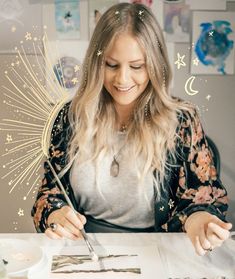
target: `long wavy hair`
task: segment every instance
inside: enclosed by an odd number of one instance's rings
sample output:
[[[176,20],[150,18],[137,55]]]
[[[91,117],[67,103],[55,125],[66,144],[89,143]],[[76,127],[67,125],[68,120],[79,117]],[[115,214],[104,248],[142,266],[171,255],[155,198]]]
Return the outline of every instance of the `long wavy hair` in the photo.
[[[132,35],[138,42],[141,48],[145,50],[146,66],[150,80],[145,90],[139,97],[136,102],[131,122],[128,127],[126,135],[126,144],[129,153],[134,162],[139,158],[143,158],[138,173],[141,182],[148,172],[155,170],[158,175],[154,177],[162,183],[165,175],[167,164],[167,154],[175,155],[175,142],[177,135],[176,130],[178,123],[177,115],[183,110],[190,110],[190,106],[185,103],[170,96],[169,91],[169,85],[171,78],[171,71],[168,59],[166,47],[161,29],[156,19],[149,8],[143,5],[139,4],[120,3],[109,8],[102,16],[99,20],[93,33],[86,55],[83,66],[81,84],[79,89],[71,104],[69,117],[73,133],[69,146],[68,156],[71,163],[77,153],[79,156],[79,162],[83,162],[88,159],[99,163],[106,153],[111,151],[114,139],[117,135],[116,130],[117,116],[111,95],[106,90],[103,85],[104,81],[105,57],[106,52],[118,34],[125,32]],[[159,183],[155,183],[158,191],[159,193]]]

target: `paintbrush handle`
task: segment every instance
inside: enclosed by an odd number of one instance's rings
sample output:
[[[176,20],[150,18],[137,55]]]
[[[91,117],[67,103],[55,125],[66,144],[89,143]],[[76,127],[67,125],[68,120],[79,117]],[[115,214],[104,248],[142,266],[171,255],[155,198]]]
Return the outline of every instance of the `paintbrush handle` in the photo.
[[[85,241],[90,252],[90,253],[94,252],[94,250],[88,239],[88,237],[84,229],[82,229],[80,230],[83,237]]]
[[[54,169],[50,161],[49,162],[49,158],[47,158],[47,162],[56,180],[59,185],[60,189],[61,189],[68,204],[71,208],[76,214],[78,213],[75,209],[71,201],[66,192],[62,183]],[[87,235],[84,229],[80,229],[81,233],[85,241],[89,251],[92,254],[94,254],[94,250],[88,239]]]

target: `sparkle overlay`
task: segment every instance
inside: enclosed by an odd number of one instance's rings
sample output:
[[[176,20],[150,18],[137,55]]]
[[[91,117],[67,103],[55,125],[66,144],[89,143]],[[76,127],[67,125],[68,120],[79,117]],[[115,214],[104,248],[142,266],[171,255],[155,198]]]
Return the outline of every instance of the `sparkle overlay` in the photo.
[[[18,213],[19,217],[25,216],[24,215],[24,210],[20,208],[19,207]]]
[[[199,59],[196,57],[197,58],[193,59],[193,65],[198,66],[199,62]]]
[[[170,208],[170,209],[174,207],[174,202],[171,198],[168,203],[168,204]]]
[[[102,51],[100,50],[97,51],[97,56],[100,56],[102,53]]]
[[[7,113],[7,117],[0,120],[0,126],[1,134],[5,140],[5,153],[1,154],[3,163],[4,174],[2,178],[8,180],[9,193],[17,189],[24,193],[23,200],[25,201],[30,195],[33,199],[39,185],[41,178],[40,169],[45,158],[48,157],[48,152],[50,141],[51,130],[58,112],[71,97],[67,89],[59,84],[55,76],[53,69],[53,63],[50,61],[51,53],[56,51],[47,48],[47,38],[46,34],[41,38],[34,37],[32,32],[26,32],[24,39],[21,43],[20,47],[15,48],[16,53],[15,60],[10,63],[5,71],[4,70],[7,85],[2,87],[4,98],[3,102]],[[24,43],[30,41],[34,54],[33,64],[30,58],[26,53]],[[21,208],[17,211],[19,216],[24,216],[24,212]],[[77,79],[72,82],[77,83]]]
[[[186,63],[183,61],[185,57],[185,55],[180,56],[179,52],[178,54],[177,52],[177,59],[174,64],[178,65],[177,66],[177,69],[180,69],[181,66],[186,66]]]

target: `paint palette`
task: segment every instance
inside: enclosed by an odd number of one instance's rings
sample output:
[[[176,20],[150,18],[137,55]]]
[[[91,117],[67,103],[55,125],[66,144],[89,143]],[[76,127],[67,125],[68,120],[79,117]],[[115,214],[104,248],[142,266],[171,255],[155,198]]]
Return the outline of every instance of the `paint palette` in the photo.
[[[25,240],[17,239],[0,239],[0,250],[1,256],[4,262],[5,267],[8,275],[10,276],[25,272],[29,270],[29,269],[33,267],[41,261],[43,257],[43,253],[40,247]]]

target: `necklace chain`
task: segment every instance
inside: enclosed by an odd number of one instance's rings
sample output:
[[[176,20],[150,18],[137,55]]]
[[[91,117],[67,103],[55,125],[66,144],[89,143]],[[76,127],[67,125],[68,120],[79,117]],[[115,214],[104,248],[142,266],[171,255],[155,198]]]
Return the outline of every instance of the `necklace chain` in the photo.
[[[127,130],[127,126],[128,125],[124,124],[122,125],[121,126],[121,127],[119,131],[122,132],[126,132]]]

